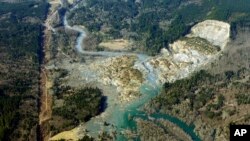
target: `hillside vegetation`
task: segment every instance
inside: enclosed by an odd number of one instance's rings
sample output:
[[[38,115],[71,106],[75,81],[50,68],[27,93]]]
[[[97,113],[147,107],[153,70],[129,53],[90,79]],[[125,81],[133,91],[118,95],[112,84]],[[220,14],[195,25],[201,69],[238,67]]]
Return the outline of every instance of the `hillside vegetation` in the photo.
[[[60,104],[54,104],[53,113],[52,118],[50,122],[50,129],[52,132],[52,134],[54,134],[67,130],[71,129],[77,126],[81,123],[83,122],[87,122],[91,118],[99,114],[104,110],[105,102],[105,97],[102,96],[102,92],[100,89],[96,88],[85,88],[77,90],[72,88],[68,86],[67,89],[62,90],[63,94],[62,93],[58,93],[56,94],[60,97],[54,98],[55,101],[62,101],[62,103]]]
[[[162,47],[168,47],[168,44],[172,42],[189,32],[190,27],[196,23],[208,19],[212,19],[225,21],[231,23],[233,29],[237,27],[237,25],[249,25],[250,17],[250,0],[239,0],[236,5],[234,0],[223,0],[219,1],[215,0],[171,0],[139,0],[141,1],[131,0],[124,1],[122,0],[87,0],[78,8],[69,13],[70,25],[84,25],[90,32],[94,46],[98,47],[99,43],[103,41],[123,38],[135,41],[135,44],[132,46],[133,50],[142,50],[147,52],[150,54],[156,54]],[[234,31],[232,35],[236,33]]]

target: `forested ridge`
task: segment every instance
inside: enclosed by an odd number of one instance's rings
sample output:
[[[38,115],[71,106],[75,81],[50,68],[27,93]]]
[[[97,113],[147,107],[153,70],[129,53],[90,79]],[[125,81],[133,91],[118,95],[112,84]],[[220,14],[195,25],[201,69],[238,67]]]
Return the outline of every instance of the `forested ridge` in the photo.
[[[250,15],[249,5],[250,0],[240,0],[236,2],[232,0],[220,0],[222,1],[212,0],[209,1],[205,0],[158,0],[153,1],[149,0],[142,0],[138,1],[134,0],[129,0],[125,1],[121,0],[87,0],[83,5],[71,12],[69,16],[70,24],[75,25],[83,25],[97,38],[97,42],[105,41],[106,40],[122,38],[129,39],[136,41],[136,45],[135,49],[143,50],[151,54],[157,54],[161,48],[168,47],[168,44],[185,35],[188,33],[190,28],[196,23],[208,19],[222,20],[233,24],[232,28],[236,28],[237,25],[249,25]]]
[[[39,79],[39,60],[41,47],[43,27],[42,24],[45,19],[48,6],[45,2],[31,2],[11,3],[0,2],[0,108],[0,140],[36,140],[36,127],[38,123],[38,111],[37,106]]]

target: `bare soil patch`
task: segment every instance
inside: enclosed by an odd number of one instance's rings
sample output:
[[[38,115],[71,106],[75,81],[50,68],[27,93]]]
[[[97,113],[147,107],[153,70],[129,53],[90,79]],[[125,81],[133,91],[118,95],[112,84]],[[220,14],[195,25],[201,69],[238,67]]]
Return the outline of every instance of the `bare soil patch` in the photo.
[[[114,40],[103,42],[100,43],[99,46],[109,49],[114,50],[123,50],[128,49],[128,48],[130,44],[131,43],[127,40],[123,39],[116,39]]]

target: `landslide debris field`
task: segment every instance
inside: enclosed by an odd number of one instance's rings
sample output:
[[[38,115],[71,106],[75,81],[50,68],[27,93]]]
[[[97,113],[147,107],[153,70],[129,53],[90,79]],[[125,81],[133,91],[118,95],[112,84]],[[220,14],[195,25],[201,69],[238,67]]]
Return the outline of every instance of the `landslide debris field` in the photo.
[[[249,52],[250,20],[250,3],[245,0],[238,0],[236,5],[233,0],[178,0],[174,1],[166,0],[72,0],[47,0],[31,0],[27,1],[19,0],[0,0],[0,108],[0,140],[108,140],[165,140],[193,140],[197,141],[204,140],[220,141],[229,139],[229,124],[249,124],[250,120],[249,102],[250,61]]]

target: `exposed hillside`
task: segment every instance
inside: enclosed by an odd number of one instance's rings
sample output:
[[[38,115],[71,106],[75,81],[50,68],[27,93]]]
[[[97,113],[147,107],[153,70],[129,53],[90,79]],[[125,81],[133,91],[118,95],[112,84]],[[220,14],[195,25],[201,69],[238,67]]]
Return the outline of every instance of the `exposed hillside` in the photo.
[[[176,80],[181,79],[186,77],[192,72],[198,68],[211,61],[218,56],[218,54],[222,51],[229,40],[230,26],[228,23],[216,21],[217,20],[207,20],[193,26],[191,29],[192,32],[184,37],[170,44],[168,49],[162,49],[161,54],[157,55],[143,64],[148,67],[150,72],[154,74],[154,80],[162,83],[169,82],[173,82]],[[224,39],[218,38],[212,38],[220,35]],[[210,34],[203,35],[207,32],[208,29]],[[217,42],[220,42],[219,46],[218,46]],[[206,25],[204,28],[204,24]]]
[[[207,21],[202,22],[198,24],[193,27],[192,27],[191,31],[191,35],[188,36],[193,37],[198,37],[203,38],[207,40],[213,44],[213,45],[218,46],[222,49],[225,47],[229,39],[230,33],[230,25],[228,24],[223,23],[223,22],[211,20],[207,20]],[[203,47],[206,48],[206,46]]]
[[[197,72],[187,79],[179,80],[173,83],[165,83],[161,94],[147,105],[146,108],[149,112],[153,112],[158,111],[162,113],[169,113],[174,116],[178,117],[190,124],[195,126],[195,130],[202,140],[229,140],[229,124],[250,124],[249,115],[250,115],[249,106],[250,103],[249,98],[249,83],[250,79],[249,64],[249,54],[250,48],[248,39],[249,37],[249,28],[238,29],[238,34],[235,39],[228,44],[223,52],[223,55],[210,64],[205,66],[206,71],[202,70]]]

